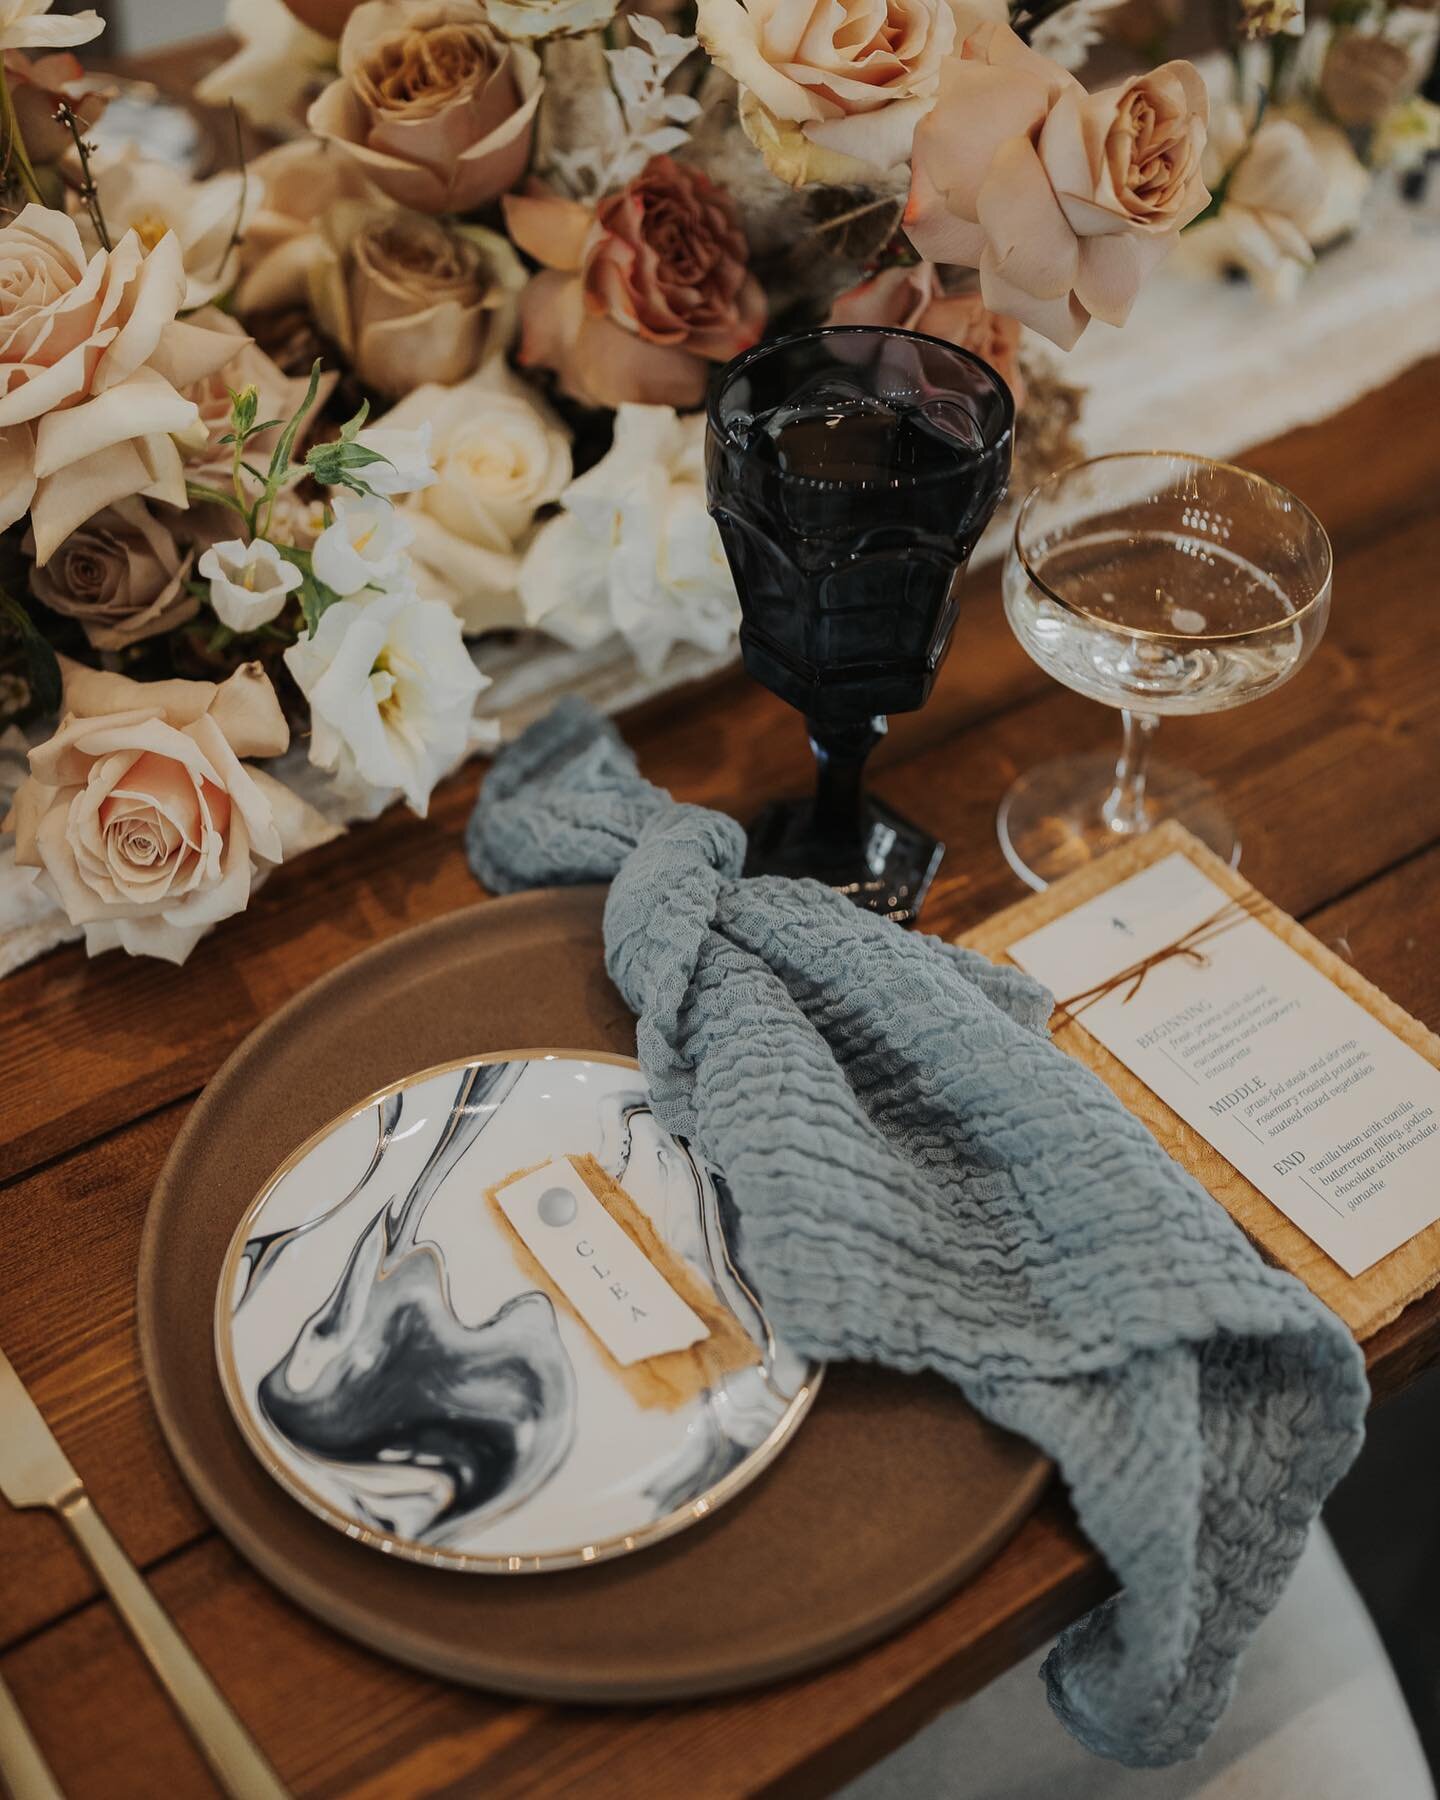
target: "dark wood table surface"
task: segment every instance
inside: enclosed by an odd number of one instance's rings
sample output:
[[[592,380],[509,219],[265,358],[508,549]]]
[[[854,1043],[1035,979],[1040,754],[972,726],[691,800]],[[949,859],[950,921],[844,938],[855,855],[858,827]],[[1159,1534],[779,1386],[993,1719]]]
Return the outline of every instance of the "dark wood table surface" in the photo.
[[[460,837],[478,783],[473,766],[443,785],[425,822],[396,811],[275,876],[248,909],[202,944],[185,968],[65,949],[11,976],[1,987],[0,1339],[123,1542],[289,1784],[300,1794],[370,1800],[437,1795],[703,1796],[822,1793],[900,1743],[928,1718],[1029,1652],[1106,1590],[1106,1575],[1054,1493],[980,1577],[903,1634],[829,1671],[749,1696],[645,1710],[587,1710],[490,1698],[392,1666],[321,1627],[261,1580],[207,1524],[172,1465],[148,1403],[135,1345],[134,1288],[140,1227],[155,1175],[195,1095],[249,1029],[312,979],[380,939],[475,899]],[[1330,527],[1336,553],[1335,605],[1328,636],[1304,674],[1273,698],[1214,719],[1167,722],[1164,748],[1220,783],[1244,833],[1244,871],[1260,888],[1433,1028],[1440,1014],[1440,358],[1329,420],[1249,452],[1245,461],[1295,488]],[[877,792],[940,831],[950,846],[922,924],[954,935],[1021,894],[995,845],[995,804],[1016,772],[1054,753],[1112,743],[1116,718],[1042,678],[1006,630],[993,567],[971,581],[951,656],[928,708],[896,721],[873,761]],[[71,1800],[183,1800],[215,1791],[188,1740],[58,1523],[0,1506],[0,1665]],[[684,798],[747,814],[766,798],[802,788],[810,757],[796,716],[738,675],[655,703],[624,722],[646,773]],[[1430,1296],[1381,1334],[1369,1352],[1378,1399],[1440,1356],[1440,1296]]]

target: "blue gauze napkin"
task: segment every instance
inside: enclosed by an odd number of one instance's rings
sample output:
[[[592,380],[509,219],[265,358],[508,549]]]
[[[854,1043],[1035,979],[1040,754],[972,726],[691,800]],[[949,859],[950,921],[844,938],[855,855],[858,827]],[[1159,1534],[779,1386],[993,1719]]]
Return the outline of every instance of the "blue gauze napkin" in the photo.
[[[816,882],[741,878],[745,834],[730,817],[674,801],[643,779],[613,728],[585,704],[567,698],[496,759],[467,832],[471,866],[492,891],[609,880],[604,926],[609,974],[638,1018],[637,1045],[659,1118],[724,1170],[740,1214],[740,1253],[783,1334],[810,1356],[940,1372],[985,1416],[1031,1440],[1058,1463],[1082,1527],[1115,1574],[1120,1591],[1064,1633],[1044,1666],[1050,1700],[1065,1725],[1090,1749],[1133,1765],[1163,1765],[1196,1753],[1225,1709],[1242,1649],[1285,1585],[1324,1497],[1358,1452],[1368,1394],[1361,1356],[1347,1329],[1296,1280],[1265,1265],[1219,1206],[1088,1071],[1048,1042],[1051,996],[1022,972],[882,921]]]

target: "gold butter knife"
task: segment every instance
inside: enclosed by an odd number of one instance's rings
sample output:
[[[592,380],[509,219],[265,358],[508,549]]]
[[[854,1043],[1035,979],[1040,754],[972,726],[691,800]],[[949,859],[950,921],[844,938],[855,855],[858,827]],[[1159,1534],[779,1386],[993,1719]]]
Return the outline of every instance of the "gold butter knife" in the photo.
[[[16,1508],[48,1507],[68,1526],[224,1790],[234,1800],[289,1800],[285,1788],[92,1504],[82,1482],[4,1354],[0,1350],[0,1492]]]
[[[0,1787],[9,1794],[11,1800],[65,1800],[8,1686],[0,1678]]]

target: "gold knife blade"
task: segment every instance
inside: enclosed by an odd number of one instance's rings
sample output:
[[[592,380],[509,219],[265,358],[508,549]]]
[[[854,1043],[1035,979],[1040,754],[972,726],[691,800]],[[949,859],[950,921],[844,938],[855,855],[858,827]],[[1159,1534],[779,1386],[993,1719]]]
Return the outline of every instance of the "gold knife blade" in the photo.
[[[71,1532],[230,1800],[289,1800],[278,1777],[91,1502],[83,1484],[4,1353],[0,1349],[0,1491],[15,1507],[51,1507]]]

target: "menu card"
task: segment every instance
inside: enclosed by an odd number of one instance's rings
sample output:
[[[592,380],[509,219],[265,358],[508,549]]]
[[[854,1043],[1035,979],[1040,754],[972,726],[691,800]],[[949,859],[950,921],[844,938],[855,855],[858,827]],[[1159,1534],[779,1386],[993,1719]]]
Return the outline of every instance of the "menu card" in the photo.
[[[1352,1278],[1440,1217],[1440,1072],[1228,895],[1184,854],[1170,854],[1007,947],[1011,959],[1047,985],[1062,1004],[1073,996],[1079,1023],[1208,1141]],[[1142,971],[1096,997],[1089,996],[1126,970]],[[1196,940],[1191,952],[1151,958],[1188,939]]]

